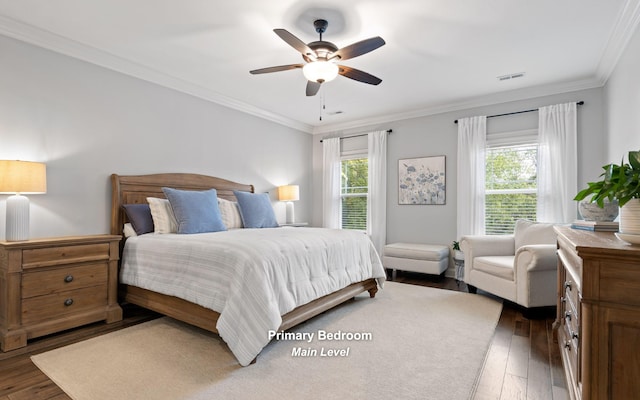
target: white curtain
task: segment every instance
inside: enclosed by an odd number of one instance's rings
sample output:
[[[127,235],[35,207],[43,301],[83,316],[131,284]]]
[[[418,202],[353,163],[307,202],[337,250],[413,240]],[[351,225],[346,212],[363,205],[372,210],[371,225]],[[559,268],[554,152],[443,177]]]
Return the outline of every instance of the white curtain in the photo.
[[[376,131],[368,134],[368,190],[367,207],[368,217],[367,232],[379,254],[380,254],[386,242],[386,187],[387,178],[386,173],[387,157],[387,137],[388,135],[386,131]]]
[[[341,183],[340,179],[341,175],[340,142],[340,138],[323,139],[323,227],[328,228],[337,229],[341,228],[341,214],[340,191]]]
[[[457,237],[474,234],[484,234],[485,230],[485,160],[486,138],[486,116],[477,116],[475,117],[463,118],[458,120],[457,178]]]
[[[537,220],[545,222],[569,223],[576,219],[576,202],[572,200],[577,192],[577,103],[566,103],[539,108],[539,125],[538,136],[539,140],[538,157],[538,177]]]

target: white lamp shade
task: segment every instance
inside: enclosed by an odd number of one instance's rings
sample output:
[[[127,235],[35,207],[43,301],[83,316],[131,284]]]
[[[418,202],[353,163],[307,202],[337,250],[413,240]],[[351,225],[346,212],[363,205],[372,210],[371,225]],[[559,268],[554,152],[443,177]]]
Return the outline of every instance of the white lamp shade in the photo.
[[[46,166],[44,163],[12,160],[0,160],[0,193],[17,194],[15,193],[28,194],[46,193]]]
[[[315,61],[305,64],[303,67],[303,73],[307,80],[315,82],[328,82],[336,78],[339,71],[339,67],[335,63],[328,61]]]
[[[286,185],[278,187],[278,199],[281,201],[295,201],[299,200],[299,185]]]

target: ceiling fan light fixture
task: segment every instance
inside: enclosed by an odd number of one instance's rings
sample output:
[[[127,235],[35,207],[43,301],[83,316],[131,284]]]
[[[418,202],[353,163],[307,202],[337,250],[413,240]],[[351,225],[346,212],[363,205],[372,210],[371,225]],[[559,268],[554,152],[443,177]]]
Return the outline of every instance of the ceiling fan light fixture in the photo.
[[[338,65],[330,61],[318,60],[319,61],[310,62],[304,65],[303,69],[303,73],[306,79],[313,82],[317,82],[321,83],[328,82],[336,78],[338,74],[339,70]]]

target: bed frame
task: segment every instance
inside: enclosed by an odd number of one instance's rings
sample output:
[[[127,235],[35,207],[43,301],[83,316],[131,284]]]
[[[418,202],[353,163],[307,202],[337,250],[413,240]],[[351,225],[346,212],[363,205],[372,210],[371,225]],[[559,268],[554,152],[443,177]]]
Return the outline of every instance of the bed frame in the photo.
[[[111,234],[122,235],[124,225],[127,221],[122,205],[127,204],[145,204],[147,197],[165,197],[162,191],[162,186],[186,190],[204,190],[215,188],[219,197],[229,200],[235,201],[234,190],[254,192],[253,185],[241,184],[223,179],[204,175],[180,173],[167,173],[161,174],[127,176],[111,175],[112,189]],[[120,296],[123,301],[140,306],[218,334],[216,326],[219,313],[190,302],[171,296],[161,294],[129,285],[120,285]],[[279,330],[286,330],[342,303],[365,291],[373,298],[378,290],[375,279],[369,279],[351,285],[299,307],[282,316],[282,323]],[[121,252],[124,245],[124,239],[121,243]]]

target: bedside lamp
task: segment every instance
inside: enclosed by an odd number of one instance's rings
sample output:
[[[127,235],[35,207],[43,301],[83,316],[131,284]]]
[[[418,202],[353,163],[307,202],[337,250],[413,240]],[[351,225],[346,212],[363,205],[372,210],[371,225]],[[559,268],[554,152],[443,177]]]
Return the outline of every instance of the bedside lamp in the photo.
[[[278,187],[278,199],[281,201],[286,201],[286,223],[291,224],[295,222],[294,213],[294,206],[293,201],[299,200],[299,185],[286,185]]]
[[[7,194],[13,194],[6,200],[6,241],[23,241],[29,239],[29,199],[22,194],[33,194],[46,193],[46,166],[44,163],[9,160],[0,160],[0,193]]]

